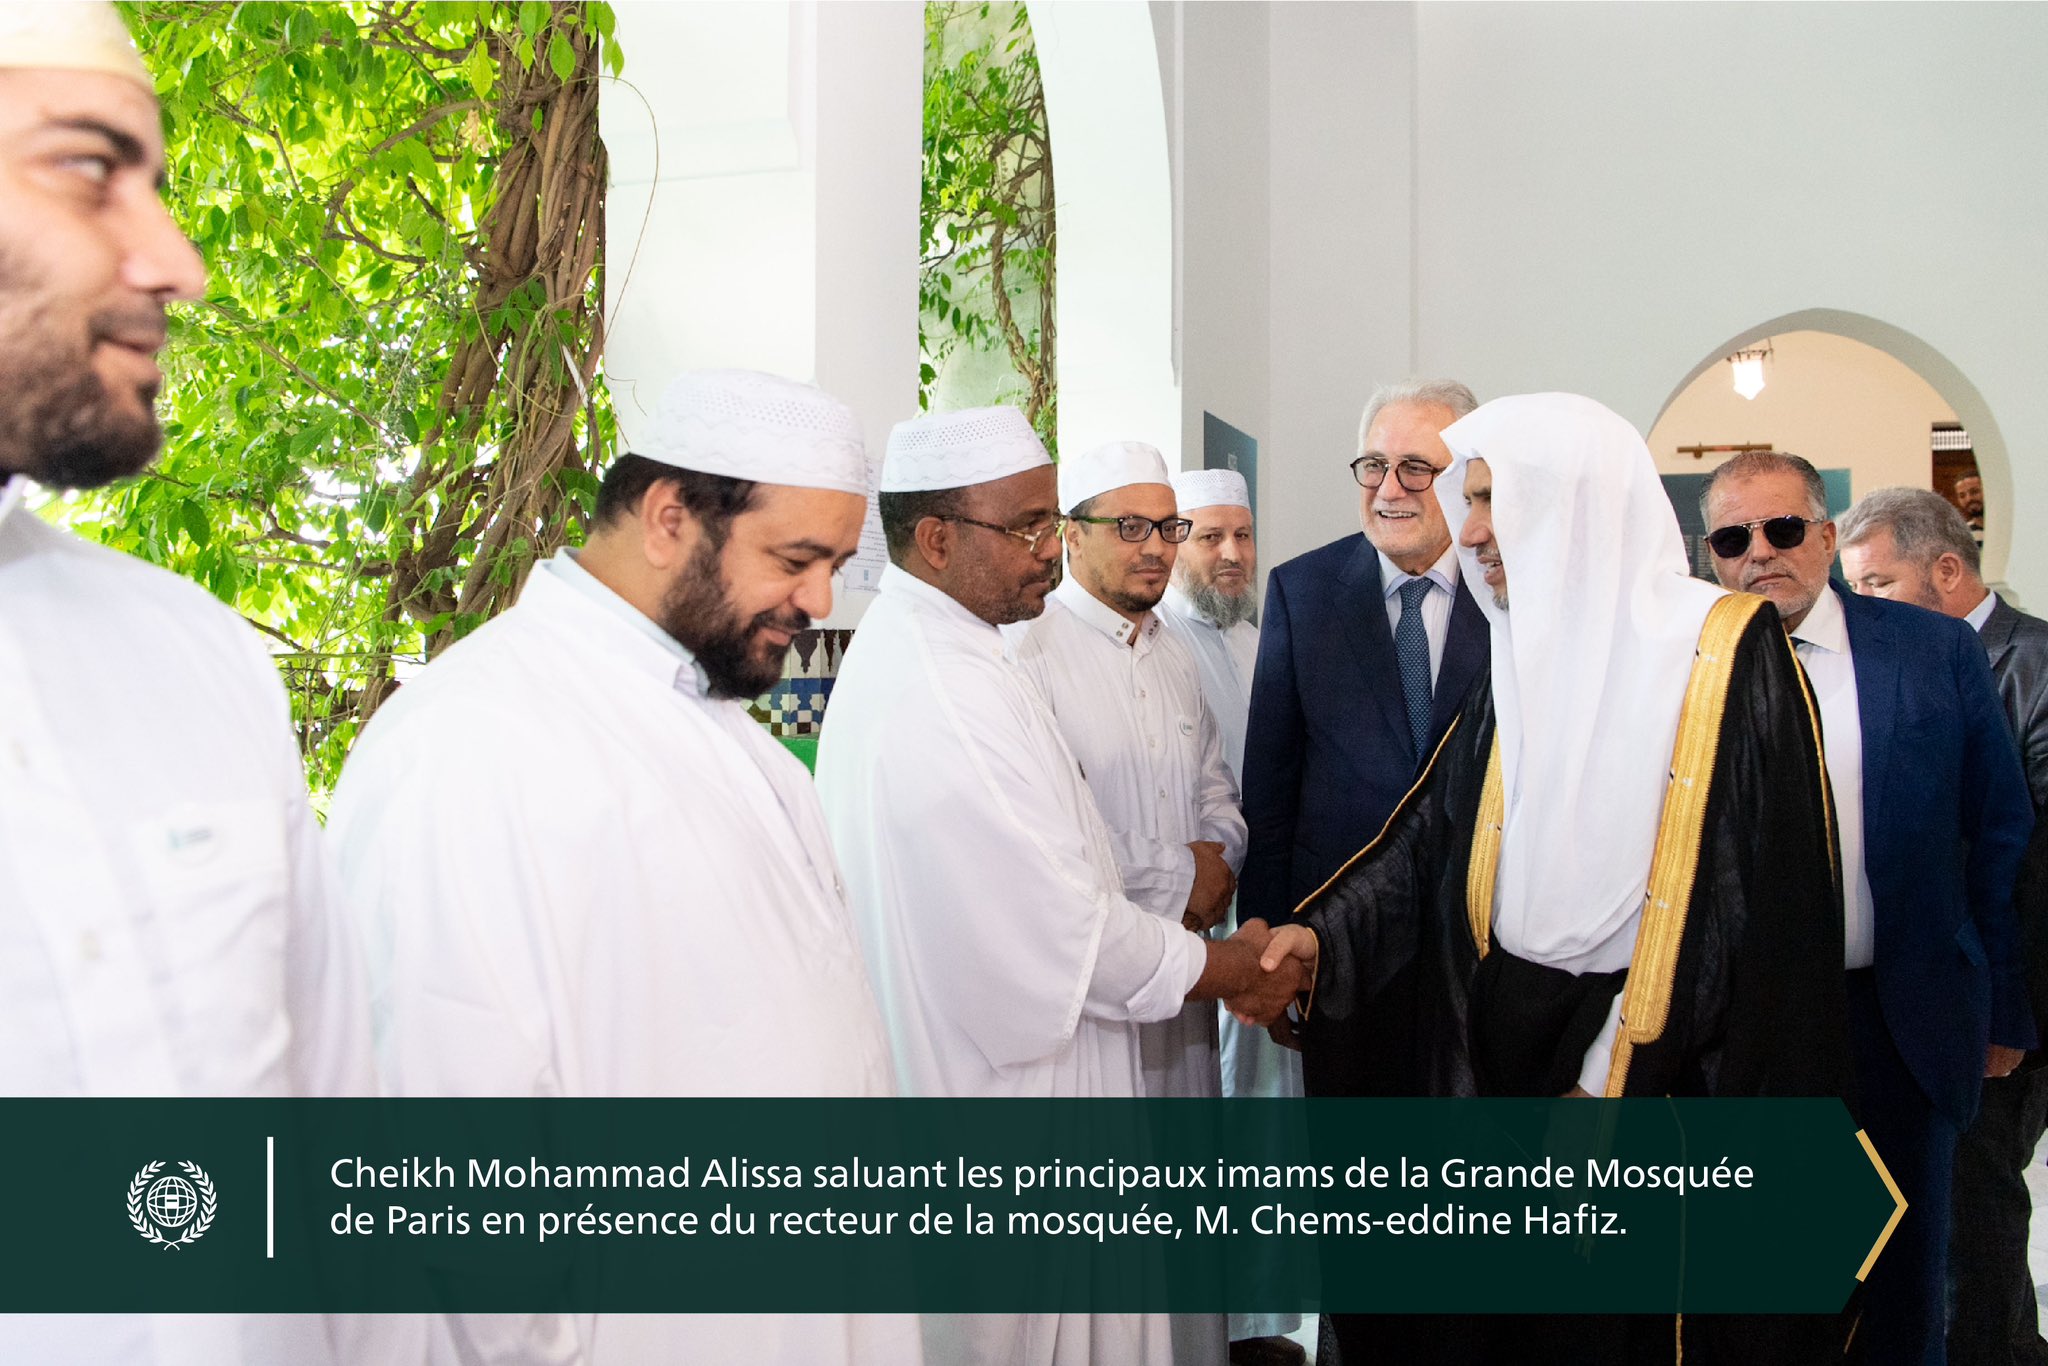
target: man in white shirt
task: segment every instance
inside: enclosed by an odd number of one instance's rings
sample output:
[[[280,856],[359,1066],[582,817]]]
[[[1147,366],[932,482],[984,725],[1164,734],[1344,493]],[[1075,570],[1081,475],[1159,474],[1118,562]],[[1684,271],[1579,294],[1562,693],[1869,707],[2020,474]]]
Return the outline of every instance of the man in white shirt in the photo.
[[[850,410],[812,387],[748,371],[685,374],[663,395],[650,437],[606,472],[587,545],[537,565],[515,606],[446,652],[380,711],[357,744],[336,793],[332,823],[343,882],[368,944],[379,1055],[399,1094],[470,1096],[884,1096],[893,1093],[887,1049],[819,808],[803,766],[747,714],[745,702],[774,684],[793,635],[830,611],[833,575],[858,546],[869,476],[859,425]],[[889,1366],[918,1359],[916,1319],[905,1315],[466,1315],[436,1324],[431,1360],[590,1363],[750,1359]]]
[[[1068,573],[1014,649],[1019,663],[1045,698],[1112,834],[1125,896],[1152,912],[1203,935],[1227,913],[1246,839],[1234,778],[1225,763],[1219,731],[1204,701],[1195,658],[1154,609],[1166,590],[1177,547],[1192,525],[1179,516],[1161,453],[1144,443],[1118,442],[1069,458],[1058,467]],[[1145,1025],[1140,1031],[1146,1095],[1197,1097],[1221,1095],[1215,1006],[1191,1001],[1176,1018]]]
[[[186,580],[57,531],[22,505],[30,487],[92,488],[143,470],[162,440],[153,410],[168,304],[202,294],[204,267],[157,197],[164,170],[160,115],[151,80],[111,5],[0,6],[0,910],[0,1094],[71,1097],[348,1095],[374,1090],[359,975],[340,920],[330,912],[316,824],[309,811],[283,689],[261,640],[231,611]],[[308,1315],[21,1316],[0,1320],[0,1358],[12,1361],[228,1366],[333,1360],[326,1325]]]
[[[2032,803],[1982,644],[1964,621],[1850,592],[1828,577],[1837,539],[1822,478],[1808,461],[1786,452],[1750,452],[1716,468],[1701,503],[1717,576],[1725,586],[1766,595],[1777,606],[1809,678],[1819,711],[1841,857],[1849,1034],[1857,1072],[1856,1114],[1909,1205],[1866,1283],[1856,1353],[1870,1363],[1941,1362],[1943,1351],[1952,1168],[1958,1137],[1976,1114],[1984,1078],[2006,1077],[2036,1040],[2011,897],[2033,823]]]
[[[1255,993],[1277,1010],[1301,979],[1260,978],[1256,935],[1209,942],[1124,896],[1114,840],[1043,697],[1008,655],[999,626],[1038,617],[1051,590],[1060,521],[1053,466],[1029,425],[1014,408],[992,408],[912,419],[893,430],[881,482],[881,515],[892,562],[843,662],[821,737],[817,785],[843,866],[904,1090],[918,1096],[1134,1097],[1144,1094],[1138,1026],[1179,1015],[1185,1001]],[[934,1361],[1042,1366],[1159,1366],[1171,1358],[1165,1315],[926,1315],[929,1355]]]
[[[1225,759],[1234,781],[1243,773],[1245,732],[1259,633],[1250,618],[1256,603],[1256,541],[1248,487],[1242,475],[1228,468],[1176,472],[1171,478],[1180,515],[1193,523],[1188,539],[1179,547],[1171,582],[1158,610],[1168,629],[1188,645],[1197,662],[1205,701],[1223,739]],[[1225,1097],[1299,1097],[1302,1093],[1300,1056],[1219,1007],[1222,1089]],[[1298,1365],[1306,1356],[1302,1348],[1284,1337],[1300,1328],[1299,1314],[1231,1314],[1228,1322],[1233,1361]]]

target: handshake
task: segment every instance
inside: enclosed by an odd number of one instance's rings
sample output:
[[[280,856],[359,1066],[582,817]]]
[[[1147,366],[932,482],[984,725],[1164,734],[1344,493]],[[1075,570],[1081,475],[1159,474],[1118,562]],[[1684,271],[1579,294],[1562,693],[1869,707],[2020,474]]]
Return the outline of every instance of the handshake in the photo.
[[[1246,1024],[1274,1029],[1276,1039],[1293,1047],[1292,1030],[1281,1031],[1286,1007],[1313,985],[1318,947],[1316,937],[1302,925],[1285,925],[1274,931],[1260,918],[1245,921],[1236,934],[1211,949],[1227,957],[1220,996],[1235,1016]]]

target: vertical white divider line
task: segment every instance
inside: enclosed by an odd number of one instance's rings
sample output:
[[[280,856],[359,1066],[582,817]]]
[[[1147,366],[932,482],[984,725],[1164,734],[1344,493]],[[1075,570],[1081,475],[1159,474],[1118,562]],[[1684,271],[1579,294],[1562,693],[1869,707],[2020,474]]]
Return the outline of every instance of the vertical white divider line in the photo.
[[[275,1259],[275,1136],[266,1136],[266,1259]]]

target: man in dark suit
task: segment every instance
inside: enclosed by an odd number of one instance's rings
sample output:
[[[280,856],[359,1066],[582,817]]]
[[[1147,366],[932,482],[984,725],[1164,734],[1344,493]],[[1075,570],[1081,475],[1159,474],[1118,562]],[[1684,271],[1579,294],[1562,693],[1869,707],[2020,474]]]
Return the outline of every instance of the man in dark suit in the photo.
[[[1431,484],[1451,460],[1440,431],[1478,405],[1465,385],[1439,379],[1381,387],[1366,405],[1353,472],[1360,486],[1363,533],[1351,535],[1277,566],[1270,574],[1251,696],[1242,787],[1250,843],[1239,881],[1239,917],[1276,925],[1378,833],[1457,713],[1465,692],[1488,662],[1488,624],[1460,579],[1457,554]],[[1409,1058],[1414,1050],[1397,1045],[1413,1031],[1413,984],[1396,978],[1376,993],[1388,1048],[1367,1059],[1311,1063],[1304,1080],[1310,1094],[1418,1094],[1421,1084],[1392,1060]],[[1353,1069],[1340,1079],[1327,1073],[1334,1064]]]
[[[2023,976],[2012,892],[2033,823],[2032,802],[1983,649],[1966,624],[1915,607],[1854,595],[1828,577],[1837,542],[1819,473],[1797,455],[1762,452],[1741,454],[1715,471],[1702,502],[1717,574],[1724,586],[1764,594],[1776,604],[1812,684],[1821,718],[1841,855],[1850,1040],[1856,1068],[1856,1114],[1910,1205],[1867,1281],[1852,1353],[1865,1362],[1939,1366],[1944,1360],[1944,1308],[1952,1167],[1957,1138],[1976,1114],[1983,1078],[2008,1074],[2036,1039]]]
[[[2037,823],[2014,895],[2036,1031],[2048,1037],[2048,819],[2048,650],[2048,622],[2017,611],[1989,590],[1981,578],[1980,555],[1973,531],[1953,505],[1929,490],[1894,488],[1867,494],[1840,522],[1843,572],[1855,592],[1919,605],[1965,621],[1978,632],[2023,762]],[[1979,1113],[1957,1145],[1953,1194],[1956,1216],[1949,1249],[1953,1292],[1947,1354],[1952,1366],[2038,1366],[2048,1360],[2028,1258],[2031,1199],[2023,1174],[2048,1125],[2048,1055],[2036,1048],[2010,1076],[1985,1080]]]

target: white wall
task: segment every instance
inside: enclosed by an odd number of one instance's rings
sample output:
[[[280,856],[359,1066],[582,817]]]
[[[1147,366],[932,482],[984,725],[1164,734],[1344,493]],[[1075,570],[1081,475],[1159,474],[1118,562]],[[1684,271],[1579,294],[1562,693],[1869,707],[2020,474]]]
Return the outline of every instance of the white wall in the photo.
[[[1419,364],[1464,373],[1484,394],[1567,387],[1597,396],[1646,429],[1694,369],[1784,316],[1826,309],[1878,320],[1932,355],[1916,359],[1977,440],[1992,505],[1986,564],[2036,601],[2048,592],[2048,540],[2013,536],[2009,509],[2033,527],[2048,511],[2048,388],[2048,275],[2040,260],[2048,197],[2040,150],[2048,140],[2048,88],[2037,72],[2048,43],[2048,8],[2025,5],[1441,5],[1417,8]],[[1396,155],[1383,145],[1356,149],[1368,163]]]
[[[1709,366],[1671,400],[1647,438],[1661,473],[1708,473],[1729,456],[1678,454],[1678,446],[1760,443],[1804,456],[1821,468],[1848,468],[1853,499],[1883,486],[1931,487],[1931,430],[1933,423],[1956,421],[1953,409],[1925,379],[1885,351],[1829,332],[1795,331],[1772,337],[1766,387],[1752,400],[1735,393],[1725,360]]]
[[[608,208],[608,378],[628,444],[672,375],[689,367],[722,366],[757,368],[816,383],[850,405],[862,420],[871,457],[879,460],[891,424],[917,412],[917,274],[923,8],[913,0],[873,0],[869,3],[656,3],[627,0],[615,8],[627,64],[623,80],[606,87],[600,109],[614,176]],[[826,626],[854,625],[869,595],[843,592]]]
[[[1179,464],[1180,397],[1173,365],[1173,217],[1165,115],[1151,13],[1144,0],[1032,0],[1027,8],[1041,67],[1053,155],[1058,237],[1057,319],[1058,441],[1061,451],[1078,452],[1111,439],[1144,439],[1160,447],[1171,467]]]

